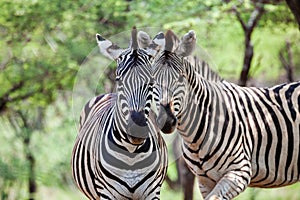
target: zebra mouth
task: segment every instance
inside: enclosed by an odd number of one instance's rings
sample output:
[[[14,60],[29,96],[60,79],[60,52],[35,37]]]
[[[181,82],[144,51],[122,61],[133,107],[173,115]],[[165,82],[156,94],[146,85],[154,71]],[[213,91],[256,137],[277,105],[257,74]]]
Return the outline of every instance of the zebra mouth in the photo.
[[[130,142],[131,143],[135,145],[139,145],[143,143],[149,136],[150,131],[147,122],[147,120],[145,116],[144,111],[139,112],[133,111],[131,111],[129,121],[128,119],[127,132],[128,138]]]
[[[144,144],[145,138],[140,138],[129,135],[128,134],[128,138],[131,144],[132,143],[134,145],[141,145],[143,142]]]
[[[145,140],[145,139],[149,137],[148,133],[149,131],[149,127],[147,126],[139,126],[135,124],[132,124],[132,125],[128,127],[127,132],[127,136],[130,142],[131,143],[135,145],[139,145],[143,143]]]
[[[164,122],[163,124],[160,120],[157,120],[157,123],[161,131],[166,134],[169,134],[174,132],[176,128],[177,123],[177,119],[175,118],[173,118],[169,120]]]

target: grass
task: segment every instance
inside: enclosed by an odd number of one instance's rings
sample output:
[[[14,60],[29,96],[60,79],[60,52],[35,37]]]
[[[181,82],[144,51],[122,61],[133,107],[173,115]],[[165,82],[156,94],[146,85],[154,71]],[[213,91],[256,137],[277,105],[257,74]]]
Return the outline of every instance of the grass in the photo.
[[[300,183],[289,186],[280,188],[272,189],[249,188],[234,199],[237,200],[264,200],[268,199],[277,200],[287,200],[285,199],[294,200],[300,200]],[[50,200],[54,199],[71,200],[86,200],[85,196],[81,193],[73,186],[69,186],[71,187],[64,188],[48,187],[44,187],[40,188],[37,195],[37,199]],[[174,191],[170,190],[167,184],[163,184],[161,192],[161,200],[183,200],[183,193],[180,191]],[[202,200],[197,184],[195,184],[194,191],[194,200]]]

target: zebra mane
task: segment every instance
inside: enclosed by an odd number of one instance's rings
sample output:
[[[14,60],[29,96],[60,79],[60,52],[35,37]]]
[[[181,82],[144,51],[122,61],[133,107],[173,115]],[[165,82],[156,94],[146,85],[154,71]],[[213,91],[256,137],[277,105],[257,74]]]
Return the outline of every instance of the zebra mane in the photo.
[[[139,47],[137,37],[137,30],[135,26],[134,26],[131,33],[131,41],[130,48],[133,50],[137,50]]]

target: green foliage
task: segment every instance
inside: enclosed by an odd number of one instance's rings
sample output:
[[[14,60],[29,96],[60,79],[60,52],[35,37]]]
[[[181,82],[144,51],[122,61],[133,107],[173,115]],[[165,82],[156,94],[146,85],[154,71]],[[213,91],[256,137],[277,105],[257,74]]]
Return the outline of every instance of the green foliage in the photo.
[[[0,88],[0,102],[5,102],[5,108],[10,108],[16,105],[23,107],[23,99],[30,99],[25,103],[31,105],[45,106],[56,99],[58,89],[71,89],[73,85],[76,72],[78,67],[92,48],[96,45],[94,36],[97,31],[104,35],[115,33],[122,30],[123,25],[125,22],[124,13],[127,8],[127,3],[110,1],[103,3],[95,0],[88,3],[84,1],[61,1],[57,0],[51,1],[15,1],[1,1],[0,6],[3,10],[0,16],[0,35],[3,39],[1,42],[0,52],[2,62],[0,69],[0,85],[5,86]],[[115,29],[107,28],[113,25]],[[98,25],[103,23],[103,27]]]
[[[28,175],[27,171],[23,169],[28,165],[23,157],[22,149],[19,141],[14,139],[18,137],[12,133],[14,133],[7,120],[1,117],[0,130],[1,133],[0,136],[1,145],[0,150],[0,191],[1,199],[9,199],[9,198],[13,192],[18,197],[22,192],[23,190],[19,187],[23,185],[24,181]],[[20,188],[18,192],[16,188]]]
[[[67,188],[72,182],[70,170],[70,161],[73,142],[77,132],[75,122],[71,116],[70,102],[65,102],[63,98],[59,103],[49,107],[44,118],[47,122],[43,128],[44,129],[26,130],[13,130],[12,123],[3,118],[0,123],[0,139],[1,143],[0,150],[0,195],[2,194],[2,199],[11,199],[14,195],[18,195],[20,197],[14,199],[22,199],[26,198],[27,182],[29,175],[28,167],[29,163],[25,157],[27,150],[34,154],[35,160],[36,180],[39,186]],[[30,134],[30,146],[24,146],[23,141],[27,138],[26,134]],[[21,122],[14,122],[20,126],[14,128],[22,127]],[[14,120],[20,120],[15,115]],[[35,119],[34,123],[39,123],[39,121]],[[27,116],[33,117],[32,114]],[[40,194],[37,195],[39,198]]]

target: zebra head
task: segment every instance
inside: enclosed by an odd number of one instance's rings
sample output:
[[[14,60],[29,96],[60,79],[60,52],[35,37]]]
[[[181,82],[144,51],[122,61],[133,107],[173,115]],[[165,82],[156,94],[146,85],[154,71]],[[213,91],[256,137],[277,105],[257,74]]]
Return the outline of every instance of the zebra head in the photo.
[[[187,86],[186,73],[184,65],[185,61],[184,57],[188,56],[192,53],[195,48],[196,40],[196,36],[194,31],[190,31],[186,34],[179,40],[175,34],[172,31],[168,30],[165,36],[165,48],[155,59],[153,64],[155,81],[156,83],[155,87],[154,94],[155,101],[157,105],[158,111],[157,123],[162,132],[167,133],[172,133],[175,129],[177,125],[178,118],[182,107],[183,100],[186,96],[186,88]]]
[[[154,81],[152,73],[152,67],[150,62],[153,57],[149,50],[155,51],[155,48],[143,49],[139,47],[140,42],[137,37],[137,31],[135,27],[132,29],[131,41],[128,49],[122,49],[108,40],[97,34],[96,38],[101,52],[104,56],[117,61],[116,77],[117,109],[116,111],[119,119],[124,121],[123,128],[127,134],[127,137],[132,144],[141,144],[148,135],[149,131],[147,123],[147,119],[151,106],[153,94],[153,85]]]

